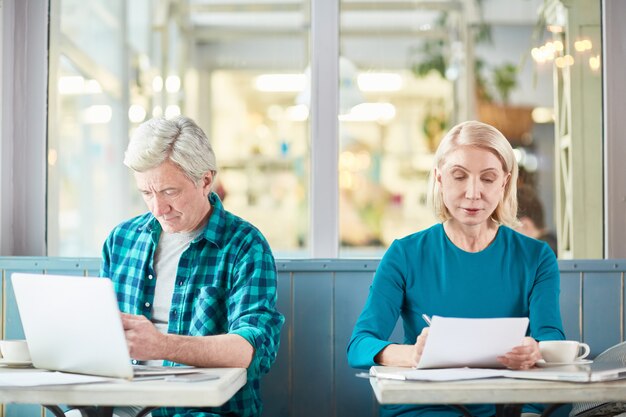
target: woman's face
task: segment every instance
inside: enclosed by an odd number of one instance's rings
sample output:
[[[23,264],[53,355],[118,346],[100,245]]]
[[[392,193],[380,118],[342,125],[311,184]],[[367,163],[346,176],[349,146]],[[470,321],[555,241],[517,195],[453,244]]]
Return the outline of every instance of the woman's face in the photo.
[[[443,195],[443,201],[453,219],[465,225],[479,225],[485,223],[491,216],[500,202],[503,198],[505,187],[511,174],[505,172],[499,158],[491,152],[478,147],[462,146],[450,153],[441,169],[436,169],[435,174]]]

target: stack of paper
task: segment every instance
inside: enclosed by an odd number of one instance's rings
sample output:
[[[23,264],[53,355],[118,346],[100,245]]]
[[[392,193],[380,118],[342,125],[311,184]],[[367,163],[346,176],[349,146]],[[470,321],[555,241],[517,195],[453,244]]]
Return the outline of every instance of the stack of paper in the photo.
[[[506,376],[510,371],[502,369],[457,368],[431,369],[416,369],[393,367],[374,366],[370,370],[370,375],[374,376],[381,379],[410,380],[419,381],[448,381],[489,378]]]
[[[111,381],[113,379],[102,377],[58,372],[40,371],[27,372],[21,371],[16,371],[12,372],[0,372],[0,387],[23,387],[34,386],[57,385],[80,384],[88,383],[105,382]]]
[[[515,347],[521,345],[525,336],[529,321],[527,317],[511,318],[489,318],[485,319],[453,318],[433,316],[423,353],[417,367],[418,369],[429,368],[453,368],[466,367],[489,368],[503,368],[502,364],[497,361],[497,357],[505,354]]]

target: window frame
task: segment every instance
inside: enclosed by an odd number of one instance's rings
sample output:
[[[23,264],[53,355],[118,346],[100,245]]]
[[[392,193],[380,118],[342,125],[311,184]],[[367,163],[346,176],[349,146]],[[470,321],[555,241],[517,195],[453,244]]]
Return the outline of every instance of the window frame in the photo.
[[[2,139],[0,143],[0,191],[3,197],[0,201],[0,256],[41,256],[47,254],[47,162],[48,70],[50,15],[50,2],[37,0],[6,0],[0,4],[1,31],[0,42],[1,84],[0,99]],[[338,213],[338,60],[340,0],[325,2],[311,2],[311,69],[312,73],[311,120],[310,233],[309,256],[315,258],[336,258],[339,252]],[[626,107],[622,99],[626,90],[626,80],[619,74],[626,63],[626,57],[617,40],[626,39],[626,29],[619,20],[626,10],[626,5],[620,2],[602,1],[603,46],[604,154],[603,158],[605,218],[604,223],[604,258],[626,258],[626,208],[624,192],[626,188],[626,165],[620,161],[626,153],[626,145],[620,141],[621,133],[626,131],[626,121],[622,116]]]

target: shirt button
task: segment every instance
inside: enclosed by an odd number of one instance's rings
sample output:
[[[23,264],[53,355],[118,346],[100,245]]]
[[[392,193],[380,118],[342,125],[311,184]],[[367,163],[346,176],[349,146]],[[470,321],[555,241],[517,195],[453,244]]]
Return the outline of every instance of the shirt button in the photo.
[[[137,365],[138,361],[133,359],[132,361],[131,361],[133,365]]]
[[[153,275],[149,274],[151,275],[148,275],[148,279],[151,280],[153,279]]]
[[[179,281],[178,285],[181,286],[183,285],[183,281]]]
[[[175,318],[177,315],[177,310],[173,310],[172,313]]]
[[[151,303],[147,302],[143,305],[145,305],[145,307],[150,307],[150,304]]]

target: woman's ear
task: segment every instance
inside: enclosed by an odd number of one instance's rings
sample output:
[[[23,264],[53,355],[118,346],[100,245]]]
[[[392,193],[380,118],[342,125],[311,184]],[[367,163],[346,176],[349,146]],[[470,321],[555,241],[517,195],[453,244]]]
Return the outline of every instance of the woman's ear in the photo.
[[[505,189],[511,177],[511,173],[507,173],[504,179],[502,188]]]
[[[433,172],[435,182],[441,186],[442,184],[442,174],[440,169],[436,168],[434,168],[434,174]]]

